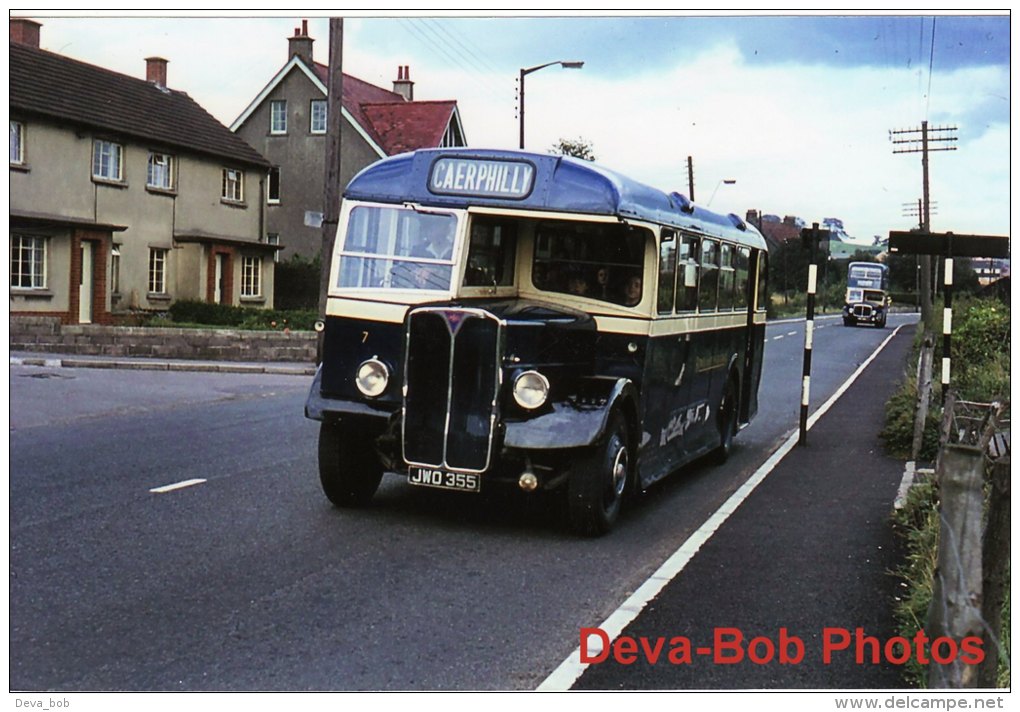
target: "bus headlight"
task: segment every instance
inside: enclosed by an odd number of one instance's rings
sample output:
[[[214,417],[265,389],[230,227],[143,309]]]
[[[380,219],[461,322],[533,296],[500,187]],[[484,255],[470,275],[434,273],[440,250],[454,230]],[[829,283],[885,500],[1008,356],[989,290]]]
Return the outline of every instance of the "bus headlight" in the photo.
[[[364,396],[375,398],[382,394],[387,387],[390,375],[389,370],[381,361],[373,358],[363,362],[358,368],[355,381],[358,389]]]
[[[531,410],[541,407],[547,401],[549,389],[549,382],[543,375],[535,371],[527,371],[518,375],[513,384],[513,396],[518,405],[524,409]]]

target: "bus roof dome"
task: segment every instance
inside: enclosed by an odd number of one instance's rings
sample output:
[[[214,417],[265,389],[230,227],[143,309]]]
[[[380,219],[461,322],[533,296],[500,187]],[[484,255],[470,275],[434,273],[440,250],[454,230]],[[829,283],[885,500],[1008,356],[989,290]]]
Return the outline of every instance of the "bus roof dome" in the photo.
[[[346,199],[396,203],[412,202],[428,206],[458,208],[470,205],[614,216],[624,219],[630,218],[687,228],[703,233],[764,246],[765,242],[758,231],[735,215],[721,215],[694,204],[678,193],[665,193],[594,163],[566,156],[488,149],[462,149],[427,149],[383,159],[363,169],[349,183],[344,194]]]

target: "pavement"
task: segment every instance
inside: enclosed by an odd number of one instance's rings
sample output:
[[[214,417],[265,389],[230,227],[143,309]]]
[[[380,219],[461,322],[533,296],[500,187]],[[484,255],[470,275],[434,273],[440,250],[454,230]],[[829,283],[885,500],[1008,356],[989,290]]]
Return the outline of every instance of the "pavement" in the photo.
[[[886,399],[900,381],[913,330],[903,328],[809,432],[806,446],[794,447],[697,551],[691,560],[614,640],[634,639],[637,653],[588,665],[573,684],[573,689],[630,690],[890,689],[905,687],[901,666],[883,659],[883,644],[896,635],[892,609],[901,584],[894,574],[904,556],[889,519],[904,476],[904,463],[885,455],[879,439]],[[113,368],[314,375],[314,363],[244,363],[75,356],[11,352],[10,364],[73,368]],[[675,663],[667,659],[679,636],[690,641],[690,660]],[[828,661],[823,655],[826,645],[843,641],[844,630],[853,642],[848,648],[834,651]],[[652,652],[659,638],[665,642],[655,662],[649,661],[641,637]],[[856,659],[857,636],[864,638],[864,663]],[[879,651],[879,662],[867,659],[873,647]]]
[[[50,353],[10,352],[10,365],[40,366],[54,368],[96,368],[142,370],[212,372],[227,373],[259,373],[281,375],[314,376],[317,367],[313,363],[283,362],[249,362],[209,361],[178,359],[162,359],[146,357],[121,357],[72,355]]]

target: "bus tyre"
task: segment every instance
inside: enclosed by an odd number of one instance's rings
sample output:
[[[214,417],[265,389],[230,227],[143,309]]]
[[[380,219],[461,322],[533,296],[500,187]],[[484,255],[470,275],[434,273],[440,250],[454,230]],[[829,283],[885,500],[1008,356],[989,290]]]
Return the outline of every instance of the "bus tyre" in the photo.
[[[363,506],[369,502],[379,486],[383,472],[382,467],[372,445],[372,440],[360,428],[333,422],[321,422],[318,447],[318,461],[321,486],[328,500],[336,506],[346,508]]]
[[[735,436],[737,423],[737,391],[736,378],[732,375],[727,381],[717,413],[717,421],[720,437],[720,444],[713,454],[713,462],[720,465],[726,462],[732,450],[733,440]]]
[[[843,321],[843,325],[846,326],[854,326],[856,322],[852,319],[844,316]]]
[[[609,425],[597,444],[574,464],[568,483],[568,514],[572,530],[581,535],[591,537],[601,536],[612,528],[618,516],[630,476],[631,456],[628,440],[626,423],[619,410],[610,414]]]
[[[879,320],[876,324],[878,328],[885,329],[887,321],[887,316],[884,312]]]

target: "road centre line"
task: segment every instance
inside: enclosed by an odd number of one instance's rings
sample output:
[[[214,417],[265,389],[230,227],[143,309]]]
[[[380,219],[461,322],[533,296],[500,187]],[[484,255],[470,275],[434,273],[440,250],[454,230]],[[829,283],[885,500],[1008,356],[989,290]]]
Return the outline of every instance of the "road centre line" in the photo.
[[[631,596],[598,627],[613,641],[668,584],[679,575],[700,549],[754,490],[796,445],[799,440],[799,429],[795,429],[769,458],[693,533],[681,545]],[[589,665],[581,662],[579,646],[538,686],[537,691],[565,691],[570,689]],[[807,429],[811,428],[849,388],[899,331],[903,325],[899,325],[827,400],[808,418]],[[598,641],[589,639],[588,650],[595,654],[602,651]]]
[[[161,494],[189,487],[207,482],[207,479],[190,479],[187,480],[150,489],[149,492]]]

